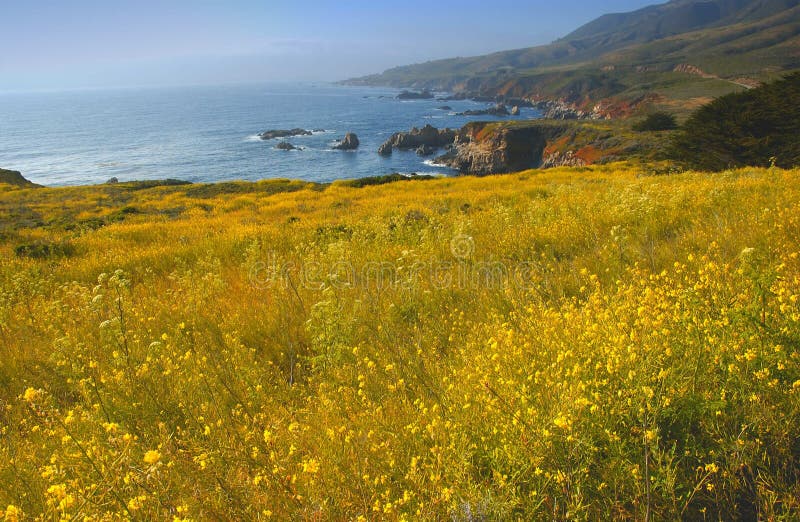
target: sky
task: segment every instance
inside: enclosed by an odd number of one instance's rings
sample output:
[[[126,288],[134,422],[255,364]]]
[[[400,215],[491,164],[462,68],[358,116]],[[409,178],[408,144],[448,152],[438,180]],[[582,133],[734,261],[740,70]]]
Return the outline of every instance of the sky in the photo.
[[[604,13],[630,11],[660,0],[545,0],[391,0],[286,1],[277,0],[0,0],[4,44],[0,56],[0,91],[108,87],[215,84],[300,81],[333,81],[380,72],[390,67],[456,56],[469,56],[548,43]]]

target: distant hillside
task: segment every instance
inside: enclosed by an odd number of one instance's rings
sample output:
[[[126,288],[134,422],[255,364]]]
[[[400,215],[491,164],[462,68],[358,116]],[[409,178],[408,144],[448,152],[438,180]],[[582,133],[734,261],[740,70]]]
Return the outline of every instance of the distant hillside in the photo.
[[[347,81],[352,84],[441,89],[450,91],[489,94],[513,93],[518,96],[561,98],[575,104],[592,103],[613,96],[633,101],[646,94],[681,103],[694,99],[703,99],[697,105],[713,97],[777,78],[781,73],[800,68],[800,0],[674,0],[667,3],[648,7],[628,13],[604,15],[549,45],[500,52],[482,56],[441,60],[389,69],[385,73]]]
[[[569,42],[599,44],[601,52],[618,45],[627,46],[633,43],[643,43],[687,32],[733,24],[750,23],[778,14],[798,5],[798,0],[674,0],[665,4],[650,6],[633,12],[605,15],[583,26],[561,40]]]

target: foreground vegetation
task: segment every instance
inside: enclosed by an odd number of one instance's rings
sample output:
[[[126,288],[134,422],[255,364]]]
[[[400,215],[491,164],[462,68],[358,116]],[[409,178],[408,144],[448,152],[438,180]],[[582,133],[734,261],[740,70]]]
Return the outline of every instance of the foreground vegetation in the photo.
[[[800,514],[800,212],[800,172],[776,169],[655,176],[647,169],[618,165],[481,178],[437,179],[359,187],[281,181],[211,185],[133,185],[47,189],[0,189],[0,516],[8,520],[49,519],[339,519],[380,520],[583,519],[792,520]]]

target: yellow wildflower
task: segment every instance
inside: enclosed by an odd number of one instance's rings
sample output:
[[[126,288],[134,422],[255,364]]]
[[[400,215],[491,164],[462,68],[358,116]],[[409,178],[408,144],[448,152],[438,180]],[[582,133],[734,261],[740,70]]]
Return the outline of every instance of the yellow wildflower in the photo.
[[[317,460],[313,459],[309,459],[304,461],[302,465],[302,469],[304,473],[312,474],[316,474],[319,470],[319,464]]]
[[[32,402],[37,398],[39,394],[38,390],[35,389],[31,387],[29,387],[24,391],[23,395],[23,399],[27,402]]]
[[[161,454],[155,450],[150,450],[145,453],[143,460],[147,464],[155,464],[159,462],[161,458]]]
[[[6,507],[5,511],[4,520],[6,522],[17,522],[21,518],[23,514],[22,510],[18,507],[10,504]]]
[[[569,428],[569,420],[562,416],[558,416],[553,420],[553,424],[557,427],[563,429]]]

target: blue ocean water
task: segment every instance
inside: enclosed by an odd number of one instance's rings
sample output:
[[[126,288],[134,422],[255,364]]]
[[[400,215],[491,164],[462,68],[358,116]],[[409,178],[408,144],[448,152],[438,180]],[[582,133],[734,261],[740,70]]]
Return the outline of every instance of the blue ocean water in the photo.
[[[386,159],[377,154],[377,149],[392,133],[430,124],[436,127],[460,127],[469,121],[498,119],[455,116],[455,112],[483,108],[489,104],[470,101],[397,100],[395,89],[349,87],[327,84],[276,84],[256,86],[155,88],[0,94],[0,168],[17,170],[32,181],[46,185],[69,185],[102,183],[115,176],[121,181],[172,178],[198,182],[292,178],[320,182],[392,173],[452,174],[452,170],[428,164],[413,151],[396,153]],[[325,130],[314,135],[287,139],[304,150],[286,152],[274,148],[280,140],[262,141],[255,135],[268,129],[290,129],[295,127]],[[362,144],[356,152],[334,151],[330,147],[347,132],[356,132]],[[524,109],[520,118],[534,118],[540,115],[533,109]],[[437,109],[448,104],[453,111]]]

